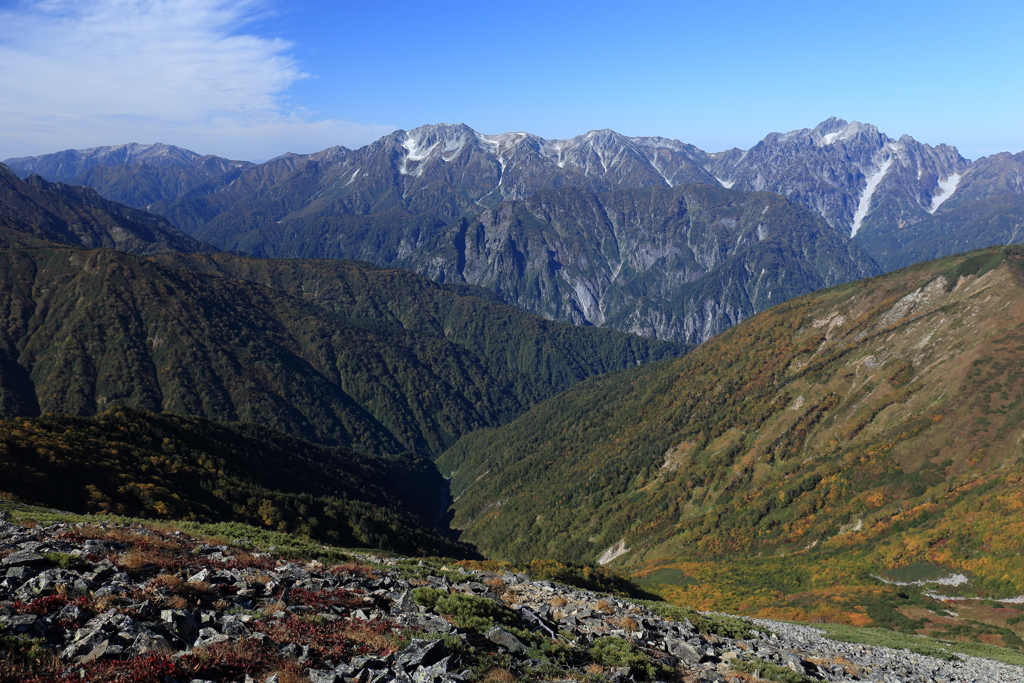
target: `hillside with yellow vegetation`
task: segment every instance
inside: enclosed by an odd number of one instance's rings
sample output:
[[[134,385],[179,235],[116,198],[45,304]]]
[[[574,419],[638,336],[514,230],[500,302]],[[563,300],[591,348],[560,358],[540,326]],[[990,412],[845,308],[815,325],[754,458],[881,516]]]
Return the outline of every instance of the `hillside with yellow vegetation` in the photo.
[[[857,623],[886,622],[877,600],[898,590],[873,576],[905,570],[905,583],[963,573],[966,583],[938,587],[948,595],[1010,598],[1024,593],[1024,564],[1018,540],[1024,536],[1024,365],[1024,249],[1002,246],[936,261],[797,298],[749,319],[682,358],[593,378],[542,404],[503,428],[481,431],[464,438],[438,460],[443,473],[452,475],[456,525],[487,554],[512,560],[545,555],[565,561],[598,560],[646,578],[676,600],[703,607]],[[929,584],[902,587],[907,603],[888,623],[912,619],[914,601],[935,604],[919,594]]]

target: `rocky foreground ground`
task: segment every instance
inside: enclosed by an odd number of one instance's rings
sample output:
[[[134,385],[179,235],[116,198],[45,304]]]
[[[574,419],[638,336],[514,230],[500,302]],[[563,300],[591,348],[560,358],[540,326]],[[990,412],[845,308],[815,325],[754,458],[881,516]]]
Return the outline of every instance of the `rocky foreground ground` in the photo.
[[[511,683],[516,680],[641,681],[774,681],[1024,682],[1024,668],[968,657],[946,661],[902,651],[831,641],[816,629],[781,623],[695,615],[693,620],[665,618],[641,604],[510,573],[482,572],[363,555],[335,567],[241,549],[244,543],[212,544],[185,535],[117,525],[58,523],[33,527],[13,524],[0,515],[0,681],[73,681],[164,682],[228,681],[340,683]]]

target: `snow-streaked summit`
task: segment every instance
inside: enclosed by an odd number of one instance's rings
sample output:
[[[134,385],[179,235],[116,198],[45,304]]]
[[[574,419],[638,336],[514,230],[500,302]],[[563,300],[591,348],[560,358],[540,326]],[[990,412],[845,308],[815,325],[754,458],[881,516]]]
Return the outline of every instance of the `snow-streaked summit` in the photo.
[[[958,154],[955,148],[942,145],[935,147],[921,143],[906,135],[894,141],[871,124],[832,117],[814,127],[770,134],[748,151],[733,150],[709,155],[711,171],[723,186],[741,190],[774,192],[793,199],[817,211],[835,228],[854,237],[873,224],[904,225],[921,220],[945,201],[956,186],[948,184],[948,179],[964,172],[972,163]]]
[[[405,131],[397,131],[388,137],[394,141],[394,166],[399,176],[407,178],[404,197],[415,197],[419,180],[441,171],[438,162],[469,164],[476,170],[476,185],[483,189],[489,181],[491,186],[474,198],[476,202],[522,199],[549,183],[556,187],[564,185],[583,185],[596,189],[614,189],[620,187],[673,186],[689,182],[713,183],[713,178],[706,171],[707,155],[696,147],[679,141],[656,137],[628,137],[609,129],[592,130],[569,139],[545,139],[523,131],[494,134],[482,134],[464,124],[432,124]]]

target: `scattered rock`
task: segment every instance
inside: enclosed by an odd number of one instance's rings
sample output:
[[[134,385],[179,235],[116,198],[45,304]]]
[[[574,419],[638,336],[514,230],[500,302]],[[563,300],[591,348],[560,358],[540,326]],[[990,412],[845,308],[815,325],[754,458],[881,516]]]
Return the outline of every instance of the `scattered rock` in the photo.
[[[575,648],[573,664],[563,664],[566,679],[586,678],[587,649],[608,635],[626,639],[645,656],[677,672],[678,680],[688,683],[718,683],[753,680],[730,669],[737,659],[763,661],[818,680],[917,683],[1020,683],[1024,669],[968,656],[952,663],[902,651],[830,641],[814,628],[752,619],[756,636],[742,641],[699,632],[689,621],[672,622],[630,602],[509,573],[500,574],[449,568],[447,576],[422,576],[412,583],[379,558],[364,558],[380,567],[371,575],[329,570],[316,563],[275,562],[269,558],[257,569],[237,569],[231,548],[194,542],[180,534],[174,537],[191,548],[172,569],[145,568],[124,572],[113,561],[128,548],[121,542],[91,539],[75,544],[61,539],[62,532],[74,532],[74,525],[62,524],[27,529],[16,524],[0,524],[0,551],[4,551],[0,584],[0,637],[35,638],[70,666],[87,668],[97,662],[147,656],[181,656],[190,651],[236,642],[297,661],[311,683],[464,683],[471,675],[459,661],[459,652],[499,649],[515,676],[527,676],[541,663],[530,659],[523,639],[495,624],[484,636],[458,628],[412,600],[413,587],[421,584],[446,592],[460,592],[509,605],[521,628]],[[329,633],[357,623],[381,633],[442,633],[450,643],[462,643],[466,651],[437,638],[413,638],[401,652],[330,658],[308,642],[282,640],[282,635],[311,627]],[[51,567],[43,555],[50,551],[74,553],[90,560],[74,570]],[[605,679],[619,683],[634,683],[636,669],[606,667]],[[160,571],[176,576],[164,584],[148,583]],[[186,599],[161,586],[183,586],[189,581]],[[250,683],[281,683],[276,673],[258,682],[245,675]],[[503,582],[501,601],[490,587]],[[24,612],[30,602],[36,614]],[[156,535],[136,528],[133,533]]]

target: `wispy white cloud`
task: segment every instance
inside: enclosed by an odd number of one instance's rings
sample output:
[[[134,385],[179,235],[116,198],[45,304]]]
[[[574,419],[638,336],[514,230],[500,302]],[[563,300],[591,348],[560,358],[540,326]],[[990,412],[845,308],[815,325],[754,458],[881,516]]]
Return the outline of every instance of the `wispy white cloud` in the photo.
[[[394,128],[323,119],[284,105],[283,92],[307,75],[289,52],[291,45],[285,41],[244,33],[245,26],[271,9],[264,0],[21,0],[0,9],[0,118],[4,132],[0,142],[0,158],[125,141],[160,141],[192,147],[197,151],[239,157],[268,157],[286,151],[313,151],[333,144],[360,145]]]

